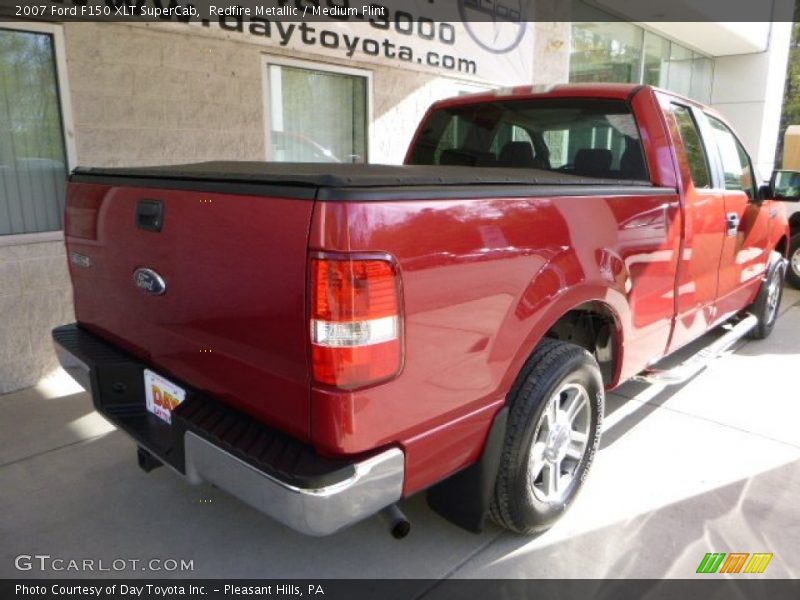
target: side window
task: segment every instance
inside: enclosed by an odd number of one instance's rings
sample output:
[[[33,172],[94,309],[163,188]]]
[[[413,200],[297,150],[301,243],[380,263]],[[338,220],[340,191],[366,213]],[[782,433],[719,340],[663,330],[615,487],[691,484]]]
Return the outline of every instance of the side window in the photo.
[[[363,71],[353,74],[317,68],[313,63],[302,65],[267,64],[267,80],[269,85],[268,112],[270,131],[268,148],[271,160],[290,162],[330,162],[363,163],[368,161],[369,108],[371,100],[369,90],[369,72]]]
[[[685,149],[691,175],[695,188],[711,188],[707,156],[695,122],[689,109],[684,106],[673,104],[671,109],[677,123],[683,145]]]
[[[746,152],[735,136],[727,126],[716,118],[708,116],[709,121],[714,139],[718,148],[724,173],[725,190],[733,190],[742,191],[752,200],[755,196],[755,180],[750,160]]]
[[[56,41],[51,33],[4,29],[0,23],[0,240],[3,235],[55,231],[61,229],[66,176],[68,168],[57,73]]]

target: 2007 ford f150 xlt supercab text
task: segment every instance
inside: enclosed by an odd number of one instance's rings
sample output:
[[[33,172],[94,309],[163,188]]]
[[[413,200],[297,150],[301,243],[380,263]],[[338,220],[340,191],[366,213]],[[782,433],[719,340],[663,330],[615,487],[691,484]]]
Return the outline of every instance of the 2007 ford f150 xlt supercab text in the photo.
[[[52,332],[63,366],[92,393],[95,409],[135,440],[143,469],[166,464],[193,483],[210,482],[300,532],[325,535],[379,512],[395,516],[398,536],[405,530],[396,502],[425,489],[433,509],[467,529],[479,531],[487,515],[510,530],[527,534],[547,528],[568,508],[582,484],[599,443],[605,391],[633,377],[667,383],[685,380],[743,335],[765,338],[776,323],[790,235],[782,200],[797,200],[794,172],[778,171],[762,186],[743,147],[722,116],[692,101],[643,85],[564,85],[541,91],[527,87],[460,97],[435,104],[424,117],[402,166],[225,162],[145,168],[79,168],[70,176],[64,226],[78,322]],[[720,325],[729,329],[710,346],[671,370],[658,369],[657,361]]]

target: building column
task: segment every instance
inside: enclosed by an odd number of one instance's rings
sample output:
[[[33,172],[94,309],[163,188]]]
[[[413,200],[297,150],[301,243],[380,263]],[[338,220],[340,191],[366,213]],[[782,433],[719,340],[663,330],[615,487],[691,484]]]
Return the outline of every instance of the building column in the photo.
[[[717,57],[715,61],[711,100],[711,105],[727,118],[741,137],[763,178],[768,178],[773,169],[780,122],[789,49],[792,31],[792,22],[772,22],[770,30],[768,47],[764,52],[749,54]]]

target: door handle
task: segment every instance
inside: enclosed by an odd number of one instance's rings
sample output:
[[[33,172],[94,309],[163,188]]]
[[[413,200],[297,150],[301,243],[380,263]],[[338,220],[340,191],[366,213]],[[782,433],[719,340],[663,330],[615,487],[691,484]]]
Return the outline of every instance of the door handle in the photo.
[[[726,234],[728,236],[735,236],[738,232],[740,221],[740,216],[736,213],[728,213],[726,216],[726,227],[727,225]]]

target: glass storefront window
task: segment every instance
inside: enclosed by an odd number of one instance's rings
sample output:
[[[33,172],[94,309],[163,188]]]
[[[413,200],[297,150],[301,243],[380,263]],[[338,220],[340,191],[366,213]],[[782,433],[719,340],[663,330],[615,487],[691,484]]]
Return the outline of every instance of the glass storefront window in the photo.
[[[684,96],[688,96],[691,90],[691,82],[693,55],[693,51],[672,42],[671,48],[667,82],[667,89]]]
[[[270,160],[280,162],[325,162],[362,163],[367,162],[368,114],[368,77],[336,72],[272,64],[269,68],[270,104]]]
[[[67,168],[56,68],[54,43],[51,34],[0,28],[0,235],[60,230]]]
[[[572,45],[570,59],[570,82],[605,82],[642,83],[661,87],[706,103],[710,101],[713,72],[713,60],[633,24],[621,22],[575,22],[572,28]]]
[[[642,83],[660,87],[665,87],[667,84],[667,69],[670,57],[670,42],[663,38],[648,31],[644,31],[644,66]]]
[[[573,25],[572,38],[572,50],[570,58],[570,82],[638,82],[640,78],[642,38],[643,30],[631,24],[622,22],[600,23],[591,22]]]

